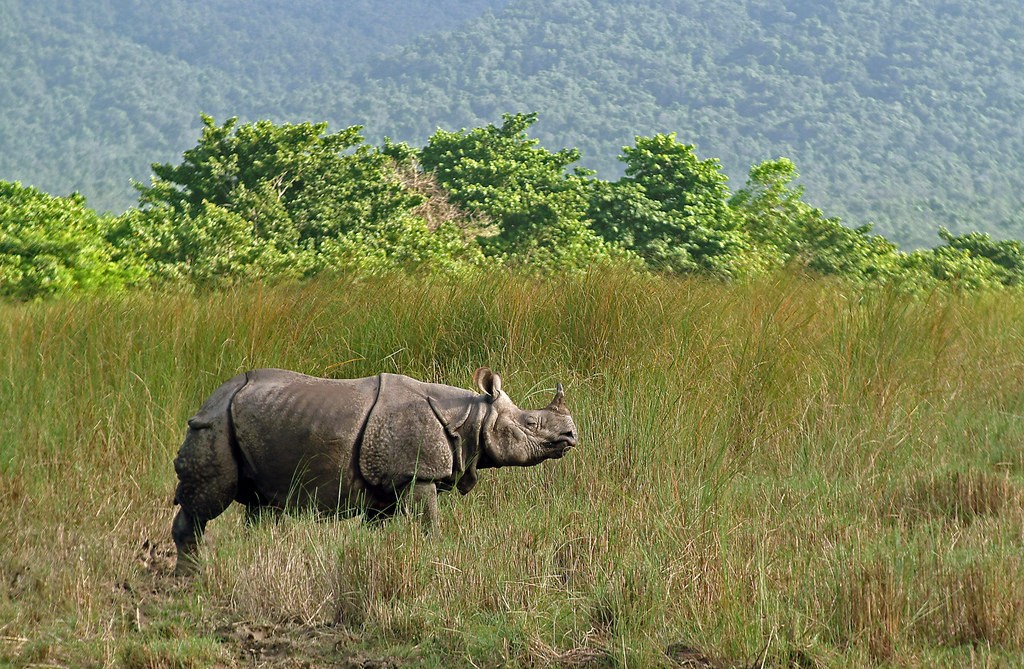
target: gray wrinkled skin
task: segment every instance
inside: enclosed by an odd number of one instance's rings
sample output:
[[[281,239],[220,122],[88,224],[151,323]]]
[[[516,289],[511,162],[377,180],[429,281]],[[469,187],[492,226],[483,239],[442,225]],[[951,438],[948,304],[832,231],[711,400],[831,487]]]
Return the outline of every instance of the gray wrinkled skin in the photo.
[[[173,464],[179,480],[174,501],[181,506],[171,528],[178,552],[177,573],[189,573],[195,566],[195,550],[208,521],[220,515],[234,500],[246,506],[249,520],[265,509],[306,508],[347,516],[363,513],[366,520],[386,519],[399,511],[404,500],[430,528],[437,524],[437,493],[457,488],[464,495],[476,485],[478,468],[534,465],[550,458],[560,458],[576,444],[577,434],[559,383],[552,403],[540,410],[520,410],[503,391],[500,376],[482,367],[473,376],[481,394],[446,385],[425,383],[402,375],[386,374],[358,379],[336,380],[317,378],[281,369],[259,369],[235,376],[216,390],[189,421],[185,439]]]

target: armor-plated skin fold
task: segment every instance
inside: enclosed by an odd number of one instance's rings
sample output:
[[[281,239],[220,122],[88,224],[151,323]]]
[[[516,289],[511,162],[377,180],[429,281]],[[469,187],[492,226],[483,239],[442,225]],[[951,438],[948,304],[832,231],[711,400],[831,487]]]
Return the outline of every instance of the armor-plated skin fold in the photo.
[[[357,469],[356,458],[361,433],[376,399],[379,382],[377,377],[348,380],[321,379],[284,370],[262,369],[249,372],[249,381],[236,395],[230,407],[235,436],[242,458],[240,474],[242,493],[251,497],[243,501],[276,508],[311,506],[326,510],[353,506],[362,489],[362,480]]]
[[[455,488],[465,495],[477,484],[477,468],[532,465],[561,456],[576,445],[576,430],[565,404],[560,383],[550,406],[536,411],[521,411],[501,389],[501,377],[482,367],[473,376],[482,394],[393,374],[355,379],[323,379],[281,369],[257,369],[232,378],[215,391],[192,419],[174,464],[179,481],[174,501],[181,506],[171,530],[178,550],[178,574],[195,569],[195,551],[207,522],[222,513],[233,500],[246,505],[250,519],[262,509],[308,508],[339,515],[363,514],[367,520],[391,517],[405,504],[415,508],[428,528],[437,525],[437,493]]]
[[[466,457],[462,452],[460,428],[464,426],[474,407],[485,401],[472,392],[444,385],[424,383],[404,376],[380,374],[380,394],[365,428],[363,443],[359,456],[359,471],[368,485],[376,488],[397,489],[407,484],[411,477],[445,484],[450,488],[464,471]]]

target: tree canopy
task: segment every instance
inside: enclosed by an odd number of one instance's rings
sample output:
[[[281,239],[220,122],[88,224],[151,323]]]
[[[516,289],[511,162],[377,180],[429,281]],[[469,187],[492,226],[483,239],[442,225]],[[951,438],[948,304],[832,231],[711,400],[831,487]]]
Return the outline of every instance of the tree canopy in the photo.
[[[142,278],[145,272],[130,257],[115,261],[116,249],[106,236],[108,221],[85,206],[85,199],[77,193],[67,197],[54,197],[17,183],[0,181],[0,296],[25,299],[71,293],[121,289]]]
[[[613,264],[632,270],[741,280],[783,268],[865,285],[891,285],[900,290],[965,289],[1014,289],[1024,280],[1024,244],[979,233],[956,234],[940,228],[940,247],[906,253],[867,226],[849,227],[805,201],[794,163],[785,157],[754,164],[745,186],[732,194],[717,159],[700,157],[692,144],[682,144],[673,133],[638,137],[619,154],[625,171],[616,181],[604,180],[576,165],[580,153],[574,149],[548,150],[530,135],[538,115],[504,114],[501,124],[456,131],[437,130],[421,149],[386,140],[380,147],[367,143],[356,125],[331,133],[326,123],[218,122],[204,114],[199,141],[176,163],[154,163],[151,184],[136,184],[139,204],[118,216],[96,214],[79,194],[59,198],[13,182],[0,182],[0,296],[24,299],[152,286],[205,290],[239,282],[302,279],[333,271],[359,275],[398,271],[465,274],[487,267],[506,267],[520,272],[567,273]]]

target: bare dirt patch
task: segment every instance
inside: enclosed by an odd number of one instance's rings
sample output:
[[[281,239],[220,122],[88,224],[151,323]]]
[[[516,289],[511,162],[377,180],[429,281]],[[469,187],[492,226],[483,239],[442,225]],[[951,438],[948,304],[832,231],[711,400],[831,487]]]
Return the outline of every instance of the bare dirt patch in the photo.
[[[224,624],[217,628],[216,637],[223,643],[233,649],[240,665],[285,669],[317,669],[324,667],[351,669],[397,669],[402,665],[397,658],[375,656],[360,650],[352,650],[346,647],[358,641],[357,637],[346,630],[334,627],[311,627],[299,624],[289,625],[274,625],[237,621]]]
[[[764,669],[764,665],[761,659],[750,662],[736,662],[714,657],[694,647],[682,642],[669,644],[665,652],[669,659],[673,668],[678,669]],[[791,663],[787,666],[803,666]]]

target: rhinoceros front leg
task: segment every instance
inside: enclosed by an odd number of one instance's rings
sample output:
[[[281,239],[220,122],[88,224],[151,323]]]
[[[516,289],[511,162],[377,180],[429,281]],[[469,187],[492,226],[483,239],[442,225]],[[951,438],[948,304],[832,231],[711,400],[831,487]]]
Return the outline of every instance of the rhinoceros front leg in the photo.
[[[399,493],[389,499],[372,501],[363,509],[363,524],[376,524],[392,518],[400,513],[407,513],[416,517],[422,522],[425,530],[435,529],[438,524],[437,485],[433,482],[412,482]]]
[[[424,529],[428,531],[437,529],[438,523],[438,513],[437,488],[435,482],[417,482],[412,486],[411,505],[411,511],[422,523]]]

